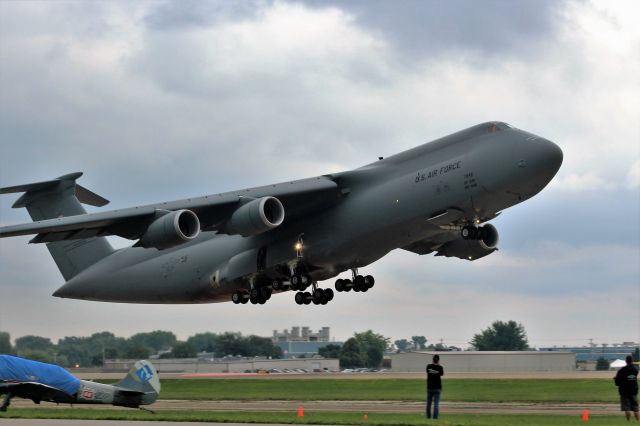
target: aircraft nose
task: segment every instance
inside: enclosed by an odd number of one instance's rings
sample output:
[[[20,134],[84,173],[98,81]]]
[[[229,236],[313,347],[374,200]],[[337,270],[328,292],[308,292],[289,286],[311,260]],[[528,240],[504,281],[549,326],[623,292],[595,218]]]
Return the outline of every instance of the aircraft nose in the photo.
[[[558,171],[563,161],[563,153],[560,147],[554,143],[546,139],[533,136],[529,136],[519,143],[515,153],[515,158],[518,170],[518,185],[517,192],[527,196],[531,196],[539,192],[548,184]]]

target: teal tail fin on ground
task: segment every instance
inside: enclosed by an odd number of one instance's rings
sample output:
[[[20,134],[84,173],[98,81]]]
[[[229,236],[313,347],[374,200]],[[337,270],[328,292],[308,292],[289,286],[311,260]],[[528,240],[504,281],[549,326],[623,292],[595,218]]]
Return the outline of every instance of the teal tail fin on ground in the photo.
[[[142,401],[143,404],[152,404],[157,398],[161,389],[158,373],[154,367],[149,361],[143,360],[136,362],[131,368],[125,378],[113,385],[126,390],[143,393],[145,395]]]
[[[79,185],[75,182],[83,173],[79,172],[62,176],[52,180],[10,187],[0,188],[0,194],[25,192],[13,205],[14,208],[25,207],[30,215],[33,221],[45,220],[60,217],[87,214],[80,202],[87,204],[100,207],[108,204],[107,200]],[[47,243],[47,247],[65,280],[69,280],[85,269],[114,252],[114,250],[105,237],[90,237],[92,238],[59,241]]]

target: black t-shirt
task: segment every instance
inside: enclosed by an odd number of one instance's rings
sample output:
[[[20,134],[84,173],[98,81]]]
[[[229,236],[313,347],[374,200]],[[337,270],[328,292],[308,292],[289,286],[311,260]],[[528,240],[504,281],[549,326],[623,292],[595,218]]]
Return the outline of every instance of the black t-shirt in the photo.
[[[638,394],[638,382],[637,384],[638,369],[634,366],[627,365],[619,370],[616,375],[614,379],[619,391],[620,395],[629,396]]]
[[[442,366],[438,364],[429,364],[426,366],[427,380],[427,389],[432,390],[442,389],[442,385],[441,378],[444,374],[444,370]]]

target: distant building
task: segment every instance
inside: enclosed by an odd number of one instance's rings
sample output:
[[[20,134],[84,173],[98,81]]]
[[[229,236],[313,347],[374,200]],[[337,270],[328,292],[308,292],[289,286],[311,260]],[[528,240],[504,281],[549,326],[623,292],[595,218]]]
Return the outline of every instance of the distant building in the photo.
[[[282,349],[285,358],[292,358],[311,357],[318,354],[319,349],[330,344],[342,345],[342,342],[331,341],[329,327],[323,327],[316,333],[312,332],[310,327],[293,326],[290,331],[285,329],[281,333],[274,329],[272,340],[274,344]]]
[[[584,362],[588,363],[595,362],[600,358],[603,358],[610,362],[617,359],[625,359],[626,356],[632,354],[640,344],[632,342],[625,342],[622,344],[617,344],[609,345],[605,344],[601,345],[595,345],[576,347],[570,347],[566,346],[558,347],[546,347],[538,349],[543,352],[571,352],[576,354],[576,362]]]
[[[493,372],[529,372],[548,371],[563,372],[575,370],[575,354],[570,352],[511,351],[445,351],[441,352],[429,351],[414,352],[391,354],[391,369],[395,372],[424,372],[426,365],[432,361],[433,355],[438,354],[440,358],[440,362],[444,365],[447,372],[470,372],[474,373]]]
[[[330,341],[330,327],[322,327],[319,332],[315,333],[311,332],[310,327],[306,327],[293,326],[290,331],[285,329],[281,334],[276,330],[273,331],[273,337],[272,339],[274,343],[278,342],[297,341],[304,341],[308,342],[311,341],[326,342]]]

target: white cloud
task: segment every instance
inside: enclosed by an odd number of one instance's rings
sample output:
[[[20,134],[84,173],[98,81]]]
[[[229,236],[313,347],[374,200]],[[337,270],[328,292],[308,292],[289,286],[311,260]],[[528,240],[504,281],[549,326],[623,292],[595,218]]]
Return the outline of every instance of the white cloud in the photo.
[[[640,159],[631,166],[629,170],[627,175],[627,179],[628,187],[632,189],[638,189],[640,186]]]

